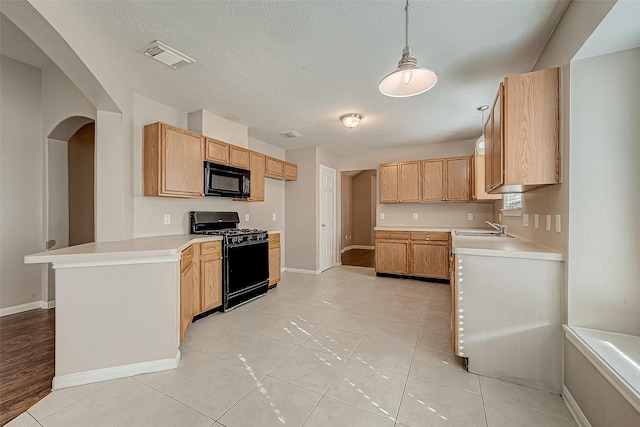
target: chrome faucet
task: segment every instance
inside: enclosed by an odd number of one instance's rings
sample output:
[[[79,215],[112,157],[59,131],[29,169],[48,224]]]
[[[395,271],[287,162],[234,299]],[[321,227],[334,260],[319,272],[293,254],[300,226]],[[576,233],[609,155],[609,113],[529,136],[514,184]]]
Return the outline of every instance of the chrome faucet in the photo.
[[[487,221],[484,222],[489,225],[495,229],[499,231],[499,236],[502,237],[506,237],[508,236],[507,232],[508,226],[497,223],[494,223]]]

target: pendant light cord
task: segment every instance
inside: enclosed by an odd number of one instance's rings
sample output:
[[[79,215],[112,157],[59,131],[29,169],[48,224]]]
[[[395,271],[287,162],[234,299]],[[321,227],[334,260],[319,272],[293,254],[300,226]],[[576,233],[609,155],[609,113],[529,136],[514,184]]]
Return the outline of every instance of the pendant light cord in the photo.
[[[408,38],[409,36],[409,2],[410,1],[406,0],[405,13],[406,17],[405,36],[405,47],[408,48],[409,46]]]

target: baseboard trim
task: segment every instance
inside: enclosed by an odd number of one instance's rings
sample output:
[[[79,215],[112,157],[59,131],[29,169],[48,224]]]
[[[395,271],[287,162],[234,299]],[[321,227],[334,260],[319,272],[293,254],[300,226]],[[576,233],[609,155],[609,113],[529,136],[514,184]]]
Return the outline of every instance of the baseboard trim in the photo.
[[[317,275],[321,273],[321,271],[319,270],[311,270],[301,269],[289,268],[285,268],[284,271],[288,272],[306,274],[313,275]]]
[[[0,310],[0,317],[19,313],[36,309],[47,309],[55,307],[55,300],[47,302],[43,301],[37,301],[19,305],[2,308]]]
[[[580,427],[592,427],[588,420],[571,394],[567,387],[563,384],[562,396],[564,400],[566,405],[576,421]]]
[[[162,371],[177,368],[181,358],[181,353],[179,350],[174,358],[157,360],[94,370],[59,376],[54,376],[52,386],[53,390],[61,389],[69,387],[99,382],[109,380],[123,378],[146,373]]]
[[[349,250],[356,249],[361,249],[374,250],[375,248],[375,246],[357,245],[353,245],[346,247],[341,250],[341,253],[344,253]]]

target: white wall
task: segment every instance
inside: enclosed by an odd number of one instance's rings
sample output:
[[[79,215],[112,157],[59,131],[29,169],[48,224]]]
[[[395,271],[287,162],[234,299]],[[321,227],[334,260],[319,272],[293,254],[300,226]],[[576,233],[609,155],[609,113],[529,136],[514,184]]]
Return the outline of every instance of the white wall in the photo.
[[[44,272],[43,267],[38,265],[24,265],[23,260],[24,255],[44,250],[43,210],[44,168],[42,123],[41,70],[4,56],[0,56],[0,120],[2,124],[0,134],[0,193],[1,197],[0,218],[0,309],[33,302],[41,300]]]
[[[568,248],[569,324],[640,336],[640,223],[637,216],[640,211],[640,106],[640,49],[626,51],[573,62],[571,77],[571,137],[573,142],[570,157],[570,175],[572,184],[569,192],[570,218],[569,243]]]

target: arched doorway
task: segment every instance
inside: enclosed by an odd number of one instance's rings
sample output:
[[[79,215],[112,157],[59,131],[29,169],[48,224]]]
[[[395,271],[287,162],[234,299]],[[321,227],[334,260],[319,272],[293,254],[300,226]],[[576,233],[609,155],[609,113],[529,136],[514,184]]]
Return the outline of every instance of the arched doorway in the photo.
[[[57,249],[94,241],[95,235],[95,190],[94,179],[95,149],[95,123],[93,119],[76,116],[62,121],[47,138],[46,161],[47,172],[46,177],[45,205],[46,209],[45,226],[47,237],[47,249]],[[53,300],[55,293],[54,271],[49,267],[47,294],[47,301]]]

